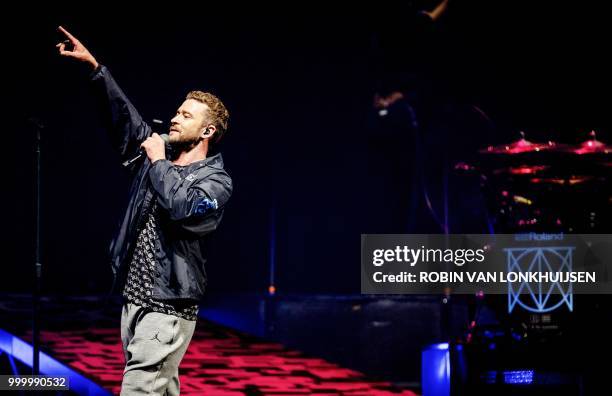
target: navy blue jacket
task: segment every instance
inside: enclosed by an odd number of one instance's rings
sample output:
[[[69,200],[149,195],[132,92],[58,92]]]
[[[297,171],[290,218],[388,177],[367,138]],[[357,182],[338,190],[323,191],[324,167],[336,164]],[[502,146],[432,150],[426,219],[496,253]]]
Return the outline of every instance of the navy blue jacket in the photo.
[[[184,168],[174,166],[169,160],[158,160],[152,164],[147,157],[132,166],[129,203],[119,229],[110,246],[111,264],[115,280],[119,279],[119,284],[123,285],[136,240],[138,224],[143,208],[147,207],[152,199],[157,199],[159,211],[159,238],[155,243],[156,267],[152,298],[163,300],[199,300],[203,295],[207,280],[205,268],[210,233],[218,227],[223,215],[224,207],[232,193],[232,180],[224,169],[221,154],[216,155],[190,164]],[[152,134],[152,129],[142,118],[119,87],[106,67],[100,66],[91,74],[95,97],[101,101],[100,105],[110,138],[123,160],[131,159],[139,152],[141,143]]]

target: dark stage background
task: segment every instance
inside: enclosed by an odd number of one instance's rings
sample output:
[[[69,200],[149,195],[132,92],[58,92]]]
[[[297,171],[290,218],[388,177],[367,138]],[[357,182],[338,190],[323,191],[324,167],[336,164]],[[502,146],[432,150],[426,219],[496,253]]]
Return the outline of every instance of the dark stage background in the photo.
[[[418,8],[416,3],[401,9],[389,5],[327,13],[314,10],[235,10],[199,9],[187,4],[133,13],[109,5],[80,10],[4,14],[3,97],[4,105],[3,267],[0,291],[25,293],[31,289],[34,226],[33,133],[29,118],[37,117],[43,124],[42,244],[45,293],[106,293],[111,280],[107,248],[124,206],[128,182],[100,126],[83,71],[55,53],[55,43],[62,37],[54,30],[60,23],[80,39],[103,64],[107,65],[145,119],[169,120],[187,92],[193,89],[212,90],[223,99],[231,113],[231,126],[222,149],[227,168],[234,180],[235,188],[208,267],[211,292],[265,292],[269,281],[271,236],[275,235],[276,285],[280,293],[359,293],[359,234],[386,229],[379,221],[390,197],[368,162],[376,135],[372,99],[381,82],[380,53],[390,54],[407,73],[422,73],[427,99],[422,101],[423,129],[430,143],[424,165],[435,169],[437,164],[473,157],[479,147],[516,140],[518,130],[524,130],[532,141],[554,140],[574,144],[586,139],[588,130],[597,129],[600,140],[612,142],[609,112],[611,86],[609,50],[610,24],[602,6],[574,3],[451,1],[448,12],[427,36],[411,35],[410,18]],[[451,211],[455,232],[488,230],[476,217],[478,201],[451,190],[452,202],[473,201],[472,211]],[[436,174],[429,178],[436,205]],[[408,231],[442,231],[416,227]],[[389,155],[402,155],[402,147]]]

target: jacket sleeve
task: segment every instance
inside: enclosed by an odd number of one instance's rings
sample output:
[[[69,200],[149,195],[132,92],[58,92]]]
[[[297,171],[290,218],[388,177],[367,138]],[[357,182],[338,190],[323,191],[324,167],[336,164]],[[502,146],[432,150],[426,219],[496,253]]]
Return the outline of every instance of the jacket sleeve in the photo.
[[[154,162],[148,173],[154,190],[158,193],[158,203],[169,212],[171,220],[182,221],[184,228],[200,234],[214,230],[218,225],[221,219],[224,207],[231,195],[233,187],[231,179],[225,171],[216,172],[200,180],[189,180],[189,176],[183,179],[171,162],[167,160],[159,160]]]
[[[95,97],[99,104],[104,125],[108,132],[112,144],[119,153],[123,161],[134,157],[139,151],[140,145],[151,133],[151,128],[142,118],[138,112],[128,99],[105,66],[101,65],[92,73],[91,78]]]

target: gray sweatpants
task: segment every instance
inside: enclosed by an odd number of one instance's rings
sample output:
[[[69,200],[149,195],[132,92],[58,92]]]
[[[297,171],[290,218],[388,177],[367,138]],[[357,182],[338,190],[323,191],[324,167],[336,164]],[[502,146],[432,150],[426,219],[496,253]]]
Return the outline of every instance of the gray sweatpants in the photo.
[[[121,335],[126,363],[120,395],[180,395],[178,368],[193,335],[196,323],[176,316],[155,312],[127,302],[123,306],[121,321]]]

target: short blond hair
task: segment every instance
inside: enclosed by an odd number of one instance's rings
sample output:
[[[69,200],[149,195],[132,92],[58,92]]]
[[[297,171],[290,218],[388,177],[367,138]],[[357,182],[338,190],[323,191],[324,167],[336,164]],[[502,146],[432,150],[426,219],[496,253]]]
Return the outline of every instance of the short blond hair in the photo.
[[[192,99],[208,105],[208,114],[209,122],[213,124],[216,128],[216,131],[213,137],[212,143],[218,143],[227,131],[229,119],[229,113],[225,106],[218,97],[210,93],[201,91],[192,91],[187,94],[186,99]]]

